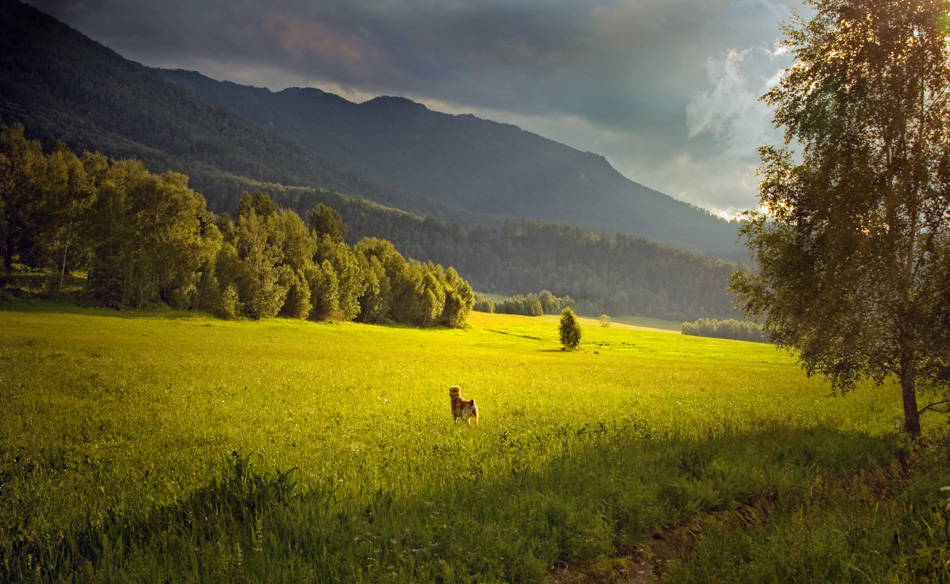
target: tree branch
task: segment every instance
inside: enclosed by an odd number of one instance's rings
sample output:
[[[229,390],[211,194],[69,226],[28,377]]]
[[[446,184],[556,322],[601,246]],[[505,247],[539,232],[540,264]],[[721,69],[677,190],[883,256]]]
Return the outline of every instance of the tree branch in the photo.
[[[949,413],[947,412],[942,412],[934,407],[946,403],[950,403],[950,399],[946,399],[936,402],[932,403],[923,408],[918,411],[918,415],[919,415],[929,410],[937,411],[943,413]]]

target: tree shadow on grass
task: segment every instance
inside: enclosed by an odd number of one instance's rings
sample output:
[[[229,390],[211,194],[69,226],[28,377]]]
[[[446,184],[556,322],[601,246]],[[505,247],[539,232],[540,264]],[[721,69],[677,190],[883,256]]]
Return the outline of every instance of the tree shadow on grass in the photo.
[[[907,444],[898,434],[879,436],[822,426],[802,428],[769,421],[752,430],[725,430],[703,438],[668,437],[653,431],[645,420],[629,419],[609,423],[556,425],[542,435],[481,432],[474,439],[493,442],[486,457],[432,483],[440,486],[398,496],[383,489],[346,499],[325,488],[298,489],[291,471],[257,470],[247,457],[234,453],[227,459],[222,476],[174,505],[157,507],[144,514],[111,514],[100,522],[89,521],[51,539],[8,532],[0,549],[0,580],[28,579],[38,565],[49,579],[68,579],[96,574],[123,579],[226,581],[334,581],[537,582],[556,565],[571,565],[623,554],[668,526],[717,511],[734,509],[759,499],[808,498],[810,486],[907,458]],[[534,463],[529,445],[540,439],[560,453],[544,464]],[[489,476],[481,470],[490,465],[504,469]]]

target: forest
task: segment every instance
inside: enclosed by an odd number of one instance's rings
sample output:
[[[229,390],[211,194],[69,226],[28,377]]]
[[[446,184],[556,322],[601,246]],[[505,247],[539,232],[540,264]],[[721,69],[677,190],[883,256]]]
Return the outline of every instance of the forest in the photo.
[[[253,180],[206,167],[198,170],[199,182],[190,175],[189,186],[198,182],[209,213],[233,215],[243,194],[264,191],[281,207],[304,217],[320,203],[337,211],[349,228],[347,242],[352,247],[366,237],[388,240],[402,256],[454,267],[478,291],[512,296],[540,289],[573,299],[572,305],[579,314],[636,314],[683,321],[706,317],[723,319],[740,317],[725,292],[730,274],[742,265],[665,246],[644,239],[622,234],[599,234],[581,226],[535,221],[487,220],[468,227],[461,222],[413,214],[329,189],[290,186]]]
[[[557,297],[547,290],[543,290],[539,293],[517,294],[502,301],[495,301],[481,294],[475,294],[474,310],[481,312],[530,316],[535,316],[559,314],[563,309],[574,305],[575,301],[570,297]]]
[[[571,297],[574,310],[587,316],[635,314],[688,322],[703,317],[724,319],[741,317],[726,290],[732,271],[748,269],[741,263],[712,258],[621,233],[597,233],[583,226],[532,220],[503,220],[470,226],[454,221],[413,214],[325,189],[287,186],[222,176],[217,196],[209,199],[209,206],[225,205],[234,192],[263,189],[281,205],[303,214],[319,202],[338,210],[350,229],[350,244],[367,235],[389,240],[406,257],[423,258],[444,265],[452,265],[480,292],[512,296],[545,289],[560,297]]]
[[[719,320],[708,318],[702,318],[692,322],[683,323],[681,331],[683,335],[688,335],[767,343],[770,342],[768,335],[758,323],[733,319]]]
[[[22,125],[0,126],[0,249],[5,283],[14,278],[14,265],[50,270],[49,291],[58,293],[66,276],[75,271],[87,271],[86,290],[90,303],[113,308],[137,308],[161,303],[179,309],[207,310],[225,318],[244,317],[258,319],[281,315],[292,318],[352,320],[369,323],[394,322],[425,326],[463,327],[475,301],[472,288],[453,268],[404,258],[389,241],[366,237],[350,247],[345,241],[346,227],[338,211],[318,203],[307,214],[307,224],[295,211],[283,208],[262,190],[242,194],[235,217],[211,214],[202,195],[189,188],[187,175],[169,171],[155,176],[137,159],[114,160],[88,150],[78,157],[62,142],[46,154],[39,141],[26,139]]]
[[[430,110],[424,105],[399,97],[377,97],[359,104],[315,88],[288,88],[278,92],[213,80],[194,72],[153,69],[156,74],[281,135],[324,159],[381,184],[398,185],[408,191],[459,208],[513,218],[525,217],[557,222],[572,222],[631,234],[718,257],[732,257],[745,251],[736,243],[736,225],[624,178],[602,156],[574,149],[512,125],[483,120],[472,115],[453,115]]]

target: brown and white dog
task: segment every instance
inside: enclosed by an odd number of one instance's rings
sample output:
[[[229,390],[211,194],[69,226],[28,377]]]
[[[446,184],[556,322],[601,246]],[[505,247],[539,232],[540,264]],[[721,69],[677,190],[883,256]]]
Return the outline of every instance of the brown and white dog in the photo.
[[[460,387],[456,386],[452,386],[449,391],[450,395],[452,412],[454,421],[460,418],[467,423],[465,424],[470,424],[470,419],[474,419],[476,426],[478,425],[478,410],[474,400],[464,400],[461,396],[460,391]]]

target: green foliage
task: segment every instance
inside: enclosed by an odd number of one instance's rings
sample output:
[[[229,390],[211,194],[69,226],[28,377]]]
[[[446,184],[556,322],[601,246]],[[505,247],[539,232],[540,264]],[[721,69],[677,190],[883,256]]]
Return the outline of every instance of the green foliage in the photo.
[[[211,214],[206,210],[203,198],[187,187],[187,177],[174,173],[157,176],[150,174],[139,161],[121,161],[112,164],[102,177],[90,219],[94,249],[89,278],[89,284],[95,298],[106,305],[114,307],[141,307],[160,302],[179,308],[190,307],[196,293],[201,268],[208,265],[217,252],[216,245],[218,238],[203,236],[214,228]]]
[[[722,321],[706,318],[690,323],[683,323],[681,331],[683,335],[688,335],[768,343],[768,337],[757,323],[732,319]]]
[[[950,202],[948,198],[950,149],[945,126],[950,113],[950,31],[946,26],[947,5],[943,0],[918,1],[815,0],[812,21],[795,21],[786,29],[788,47],[797,58],[794,67],[763,97],[775,110],[775,124],[785,128],[785,148],[763,147],[759,209],[748,212],[741,232],[760,270],[735,275],[732,286],[747,314],[765,317],[764,328],[775,343],[795,351],[806,371],[826,376],[844,392],[866,377],[880,382],[892,374],[901,380],[906,432],[920,433],[918,396],[918,385],[946,388],[950,339],[946,333],[950,247]]]
[[[407,261],[386,242],[375,261],[345,244],[339,213],[320,204],[308,215],[319,229],[309,230],[297,213],[281,207],[264,191],[244,192],[238,205],[236,223],[227,214],[215,218],[205,207],[204,198],[187,187],[187,176],[169,172],[153,176],[139,160],[108,161],[100,155],[72,156],[63,144],[47,157],[36,142],[24,139],[21,128],[2,128],[0,178],[10,189],[15,182],[56,186],[17,199],[1,190],[3,209],[12,213],[1,225],[21,222],[25,228],[4,231],[5,252],[32,267],[49,270],[50,289],[60,288],[70,266],[89,261],[88,291],[94,303],[115,308],[140,308],[160,303],[178,309],[207,309],[229,320],[242,316],[258,320],[276,317],[353,320],[359,318],[365,304],[364,322],[396,321],[423,326],[464,327],[474,301],[471,288],[452,267],[446,272],[440,265]]]
[[[376,219],[363,210],[344,211],[354,233],[370,232],[394,242],[398,249],[416,257],[426,257],[456,267],[478,290],[508,295],[538,288],[554,291],[579,314],[642,314],[680,320],[704,316],[727,317],[739,316],[725,292],[736,264],[693,254],[622,234],[597,234],[580,227],[541,222],[506,222],[498,229],[483,227],[466,229],[459,225],[428,219],[393,217]],[[546,304],[539,293],[543,314],[558,314],[562,308]],[[484,258],[501,258],[488,263]]]
[[[253,206],[247,205],[239,213],[237,220],[237,249],[240,265],[237,281],[239,291],[246,315],[253,319],[271,318],[278,313],[286,298],[287,288],[280,283],[281,272],[279,265],[282,259],[283,233],[277,226],[276,207],[271,215],[260,215]]]
[[[555,296],[547,289],[537,294],[517,295],[502,301],[495,301],[483,296],[477,296],[474,309],[483,312],[506,314],[513,314],[529,316],[540,316],[544,314],[559,314],[563,308],[569,306],[575,301],[570,297],[559,298]]]
[[[360,310],[358,319],[362,322],[377,323],[389,320],[423,326],[441,325],[463,328],[474,303],[474,294],[469,284],[463,280],[452,267],[447,271],[440,265],[406,260],[390,242],[366,237],[353,247],[358,257],[358,264],[367,276],[364,286],[356,300]]]
[[[334,309],[345,320],[354,320],[360,313],[359,298],[363,293],[367,285],[366,276],[360,264],[358,254],[342,241],[335,240],[329,234],[317,235],[317,245],[314,260],[322,264],[326,261],[334,273],[332,277],[336,280],[335,287],[336,305]],[[327,267],[323,266],[324,273],[329,274]]]
[[[341,318],[340,303],[340,288],[337,274],[332,264],[328,260],[324,260],[309,273],[309,278],[311,289],[311,296],[314,300],[311,315],[318,320],[330,320],[336,318]]]
[[[39,243],[45,234],[38,226],[45,225],[51,213],[50,184],[56,178],[49,175],[48,162],[38,142],[27,140],[24,136],[24,128],[20,124],[9,128],[4,126],[0,131],[0,231],[5,277],[11,278],[14,258],[19,258],[26,264],[32,267],[42,266],[41,258],[43,254]]]
[[[324,235],[329,236],[330,240],[336,243],[340,243],[346,240],[347,232],[347,228],[339,212],[323,203],[320,203],[306,214],[309,226],[316,234],[321,239]]]
[[[502,222],[483,220],[487,225],[465,227],[462,223],[415,215],[329,190],[268,184],[235,179],[229,189],[245,190],[264,189],[282,205],[304,215],[316,205],[324,204],[338,210],[348,226],[352,243],[369,236],[389,240],[404,257],[427,258],[435,263],[453,266],[480,290],[507,296],[538,288],[559,291],[578,314],[640,314],[682,321],[706,316],[725,318],[741,315],[732,306],[733,299],[725,292],[737,264],[694,254],[623,234],[598,234],[580,227],[538,221]],[[231,198],[211,206],[222,212],[233,209]],[[539,296],[544,314],[558,314],[562,306],[555,309],[545,304],[541,292]],[[231,183],[233,178],[218,177],[221,183]]]
[[[215,312],[220,317],[227,320],[233,320],[243,313],[243,308],[240,301],[240,295],[236,283],[232,282],[226,286],[221,295],[219,304]]]
[[[464,327],[473,308],[475,300],[475,294],[471,287],[457,272],[454,268],[450,267],[443,272],[440,266],[436,266],[435,273],[440,280],[446,294],[444,306],[441,314],[438,319],[439,323],[449,327],[460,328]]]
[[[565,307],[561,313],[559,327],[559,336],[562,346],[568,350],[575,350],[580,344],[582,333],[580,325],[575,315],[570,307]]]
[[[310,301],[311,295],[311,291],[307,281],[306,274],[302,271],[295,271],[285,265],[281,272],[281,282],[287,289],[287,295],[281,309],[280,314],[289,318],[304,319],[310,315],[312,310],[312,305]]]

